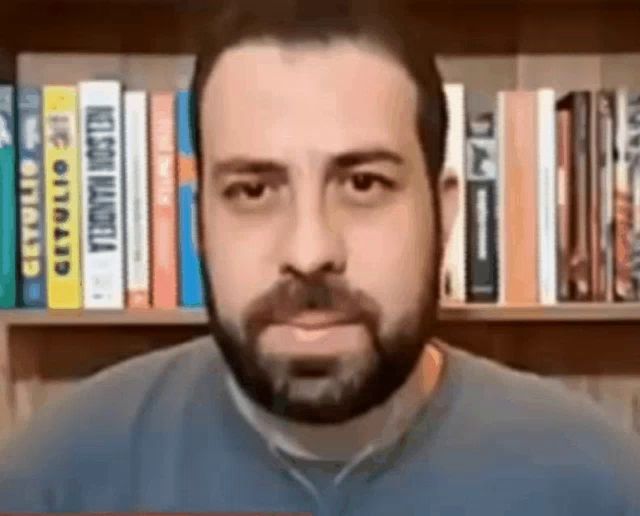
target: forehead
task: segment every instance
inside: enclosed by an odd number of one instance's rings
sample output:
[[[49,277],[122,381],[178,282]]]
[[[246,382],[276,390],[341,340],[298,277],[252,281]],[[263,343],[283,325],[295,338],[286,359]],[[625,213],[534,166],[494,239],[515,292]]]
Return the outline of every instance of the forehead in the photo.
[[[401,146],[414,136],[417,104],[417,88],[405,68],[393,57],[372,45],[363,42],[335,41],[328,44],[304,44],[292,45],[275,42],[263,41],[242,44],[223,53],[213,69],[204,89],[201,103],[203,138],[209,154],[259,152],[272,154],[291,146],[318,147],[320,151],[339,152],[346,145],[373,144]]]

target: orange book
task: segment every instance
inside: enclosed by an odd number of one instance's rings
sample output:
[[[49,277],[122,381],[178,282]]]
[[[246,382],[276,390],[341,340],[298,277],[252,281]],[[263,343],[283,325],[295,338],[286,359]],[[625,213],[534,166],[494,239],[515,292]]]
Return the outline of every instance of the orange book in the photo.
[[[177,240],[176,155],[175,132],[175,95],[171,92],[156,92],[151,94],[150,104],[151,210],[151,222],[152,304],[154,308],[168,309],[177,308],[178,288]]]
[[[537,140],[536,91],[510,91],[501,93],[502,135],[501,162],[503,166],[501,177],[503,231],[500,237],[503,241],[502,274],[503,283],[501,301],[506,304],[533,304],[538,302],[537,223]]]

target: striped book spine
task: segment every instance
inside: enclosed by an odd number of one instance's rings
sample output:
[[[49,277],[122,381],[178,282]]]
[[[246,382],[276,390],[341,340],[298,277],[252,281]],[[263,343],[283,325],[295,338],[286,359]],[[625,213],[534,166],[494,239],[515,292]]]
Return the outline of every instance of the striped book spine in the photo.
[[[30,87],[21,87],[18,92],[19,134],[19,198],[20,208],[19,212],[20,244],[20,275],[19,304],[26,307],[39,308],[46,308],[46,254],[44,193],[45,189],[43,161],[42,122],[42,96],[40,88]]]

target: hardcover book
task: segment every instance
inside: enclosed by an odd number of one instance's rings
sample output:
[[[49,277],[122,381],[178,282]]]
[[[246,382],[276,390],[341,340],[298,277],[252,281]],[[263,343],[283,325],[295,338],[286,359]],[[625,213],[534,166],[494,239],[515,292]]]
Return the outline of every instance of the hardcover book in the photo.
[[[177,101],[179,155],[178,163],[179,200],[178,206],[179,212],[179,241],[180,263],[180,302],[182,306],[191,307],[203,306],[203,286],[201,278],[200,262],[197,238],[197,184],[196,165],[193,144],[193,131],[190,111],[191,95],[189,91],[183,90],[178,92]]]
[[[81,179],[83,195],[82,223],[83,277],[84,309],[122,309],[124,305],[124,279],[123,202],[121,112],[121,87],[118,81],[84,81],[79,84],[81,150]]]
[[[125,148],[126,210],[127,296],[127,307],[132,308],[148,308],[150,304],[149,208],[149,191],[148,187],[149,175],[148,150],[148,94],[143,91],[127,91],[124,95],[125,125]]]
[[[19,142],[19,232],[20,244],[19,305],[32,308],[43,308],[47,306],[46,289],[46,265],[45,210],[44,204],[45,188],[43,160],[42,123],[42,94],[40,89],[35,87],[21,87],[18,92]]]
[[[43,127],[45,142],[46,209],[47,245],[47,281],[48,307],[56,309],[79,309],[82,305],[82,298],[80,260],[80,198],[77,92],[76,86],[45,86],[43,92]]]
[[[16,266],[17,262],[16,235],[16,197],[15,190],[16,186],[15,125],[14,94],[13,86],[3,84],[0,88],[0,308],[11,308],[16,306]]]
[[[151,96],[150,112],[151,120],[151,147],[152,175],[151,179],[152,191],[151,207],[152,213],[152,302],[154,308],[169,309],[176,308],[178,304],[177,235],[177,219],[175,127],[175,95],[170,92],[153,92]]]

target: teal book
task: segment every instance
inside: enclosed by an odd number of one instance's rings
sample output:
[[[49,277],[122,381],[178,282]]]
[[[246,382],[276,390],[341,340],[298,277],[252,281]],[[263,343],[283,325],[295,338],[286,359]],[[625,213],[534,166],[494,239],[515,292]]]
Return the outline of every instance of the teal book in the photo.
[[[186,307],[203,307],[203,285],[201,276],[200,259],[198,249],[196,220],[197,208],[197,177],[193,143],[193,121],[190,116],[190,98],[191,92],[187,90],[180,90],[177,95],[178,141],[179,156],[178,163],[179,198],[179,249],[180,271],[180,305]]]
[[[15,131],[14,94],[13,86],[3,84],[0,88],[0,308],[12,308],[16,306],[16,266],[17,262],[16,247],[16,184]]]

